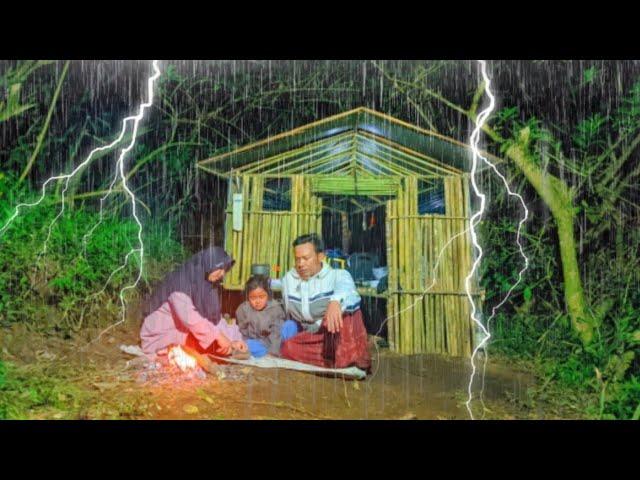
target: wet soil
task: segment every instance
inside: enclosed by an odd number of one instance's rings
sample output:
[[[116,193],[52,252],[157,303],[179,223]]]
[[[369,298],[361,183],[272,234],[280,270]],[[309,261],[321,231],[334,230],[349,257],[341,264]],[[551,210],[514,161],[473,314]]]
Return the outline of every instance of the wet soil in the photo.
[[[156,382],[140,380],[140,367],[131,366],[133,357],[120,351],[119,344],[135,345],[138,339],[136,326],[123,327],[107,332],[99,341],[89,344],[88,340],[95,337],[96,331],[84,331],[69,340],[40,335],[16,328],[0,331],[0,349],[3,358],[19,366],[47,365],[49,370],[71,372],[64,378],[86,393],[73,411],[56,411],[48,408],[33,412],[32,418],[65,418],[192,419],[469,419],[470,415],[465,405],[471,368],[469,360],[435,355],[401,355],[372,347],[373,361],[372,374],[362,381],[348,380],[339,375],[326,376],[279,369],[263,369],[226,364],[219,375],[187,376],[178,372],[170,381]],[[471,405],[475,418],[502,419],[531,418],[533,412],[522,410],[521,405],[526,402],[527,391],[536,384],[532,374],[490,361],[487,365],[482,400],[478,398],[483,376],[478,374],[474,383],[474,400]],[[545,418],[544,411],[538,411],[535,418]]]

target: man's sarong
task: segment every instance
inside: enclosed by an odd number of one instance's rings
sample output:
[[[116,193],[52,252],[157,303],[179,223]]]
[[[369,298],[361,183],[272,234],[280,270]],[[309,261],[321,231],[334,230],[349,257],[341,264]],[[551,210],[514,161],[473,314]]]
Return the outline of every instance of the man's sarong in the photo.
[[[281,343],[281,357],[326,368],[345,368],[354,366],[369,372],[371,365],[371,358],[367,346],[367,333],[364,325],[361,311],[358,310],[352,314],[343,314],[343,325],[339,333],[329,333],[324,324],[316,333],[302,332]]]

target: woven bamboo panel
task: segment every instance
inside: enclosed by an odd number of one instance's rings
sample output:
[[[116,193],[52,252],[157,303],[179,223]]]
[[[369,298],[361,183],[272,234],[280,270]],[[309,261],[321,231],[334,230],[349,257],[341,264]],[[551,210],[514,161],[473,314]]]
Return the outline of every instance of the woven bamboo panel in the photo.
[[[239,181],[230,182],[230,198],[233,193],[243,193],[243,229],[237,232],[232,229],[232,212],[228,209],[225,225],[225,250],[237,261],[232,270],[225,278],[224,285],[226,289],[237,290],[242,289],[250,274],[251,265],[258,263],[270,265],[272,278],[282,277],[293,265],[293,255],[292,242],[299,235],[306,233],[317,232],[321,233],[322,223],[322,200],[312,194],[311,179],[301,175],[291,176],[292,193],[291,191],[292,206],[290,211],[263,211],[264,177],[259,175],[242,175]]]

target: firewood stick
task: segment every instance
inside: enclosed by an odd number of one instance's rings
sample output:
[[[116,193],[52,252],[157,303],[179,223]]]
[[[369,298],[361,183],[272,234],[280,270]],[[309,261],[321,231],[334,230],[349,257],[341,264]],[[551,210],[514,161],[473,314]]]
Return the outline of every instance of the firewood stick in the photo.
[[[208,373],[213,374],[217,372],[217,366],[206,356],[201,354],[194,349],[190,347],[186,346],[180,346],[184,351],[195,359],[197,363],[204,371]]]

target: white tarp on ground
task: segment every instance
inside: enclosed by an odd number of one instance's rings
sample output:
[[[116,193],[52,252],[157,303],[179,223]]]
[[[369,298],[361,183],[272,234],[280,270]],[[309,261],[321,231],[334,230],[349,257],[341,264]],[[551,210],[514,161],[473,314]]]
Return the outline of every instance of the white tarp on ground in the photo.
[[[220,357],[209,355],[213,358],[219,359],[229,363],[233,363],[260,368],[280,368],[306,372],[321,373],[329,373],[340,374],[351,378],[364,379],[366,376],[366,372],[356,367],[352,367],[339,369],[324,368],[299,362],[267,355],[259,358],[252,357],[247,360],[238,360],[225,357]]]
[[[366,372],[356,367],[337,369],[325,368],[277,357],[267,355],[260,358],[251,357],[247,360],[238,360],[225,357],[209,356],[231,363],[260,368],[280,368],[306,372],[319,373],[329,373],[340,374],[350,378],[363,379],[366,377]],[[139,346],[135,345],[120,345],[120,350],[128,354],[136,356],[146,356]],[[148,359],[156,356],[151,356],[147,355]]]

